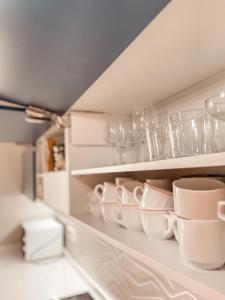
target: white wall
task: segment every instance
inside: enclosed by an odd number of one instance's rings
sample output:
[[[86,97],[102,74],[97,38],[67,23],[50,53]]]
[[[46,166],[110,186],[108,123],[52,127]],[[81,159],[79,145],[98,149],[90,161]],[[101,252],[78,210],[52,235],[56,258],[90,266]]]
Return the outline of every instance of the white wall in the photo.
[[[48,216],[54,213],[40,201],[32,201],[22,194],[23,180],[22,172],[23,160],[23,153],[25,149],[25,145],[18,145],[11,143],[0,143],[0,245],[10,243],[16,243],[21,241],[22,232],[20,226],[21,220]]]

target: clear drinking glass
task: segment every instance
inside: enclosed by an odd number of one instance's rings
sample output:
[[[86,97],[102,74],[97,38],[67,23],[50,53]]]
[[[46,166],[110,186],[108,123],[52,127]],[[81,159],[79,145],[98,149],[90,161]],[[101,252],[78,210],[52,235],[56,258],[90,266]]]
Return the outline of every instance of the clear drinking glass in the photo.
[[[132,140],[132,129],[131,116],[119,116],[117,121],[118,123],[118,128],[116,140],[116,148],[119,154],[120,160],[119,158],[120,164],[122,164],[132,162],[132,157],[130,149],[130,144]]]
[[[179,112],[171,114],[168,117],[170,138],[172,150],[173,157],[191,156],[206,153],[208,152],[207,131],[207,127],[206,116],[204,111],[182,111],[184,112]]]
[[[205,104],[205,108],[208,114],[217,119],[222,120],[220,121],[225,121],[225,92],[221,92],[217,94],[206,99]]]
[[[113,115],[108,117],[107,123],[105,131],[105,138],[106,142],[112,146],[113,151],[114,163],[119,164],[131,163],[136,162],[142,161],[144,156],[143,151],[143,134],[139,127],[139,121],[132,122],[132,115]]]
[[[208,116],[209,128],[209,137],[211,142],[212,152],[224,152],[225,150],[225,121],[220,120],[210,116]]]
[[[205,100],[205,107],[206,111],[208,114],[209,130],[211,142],[212,152],[221,152],[225,151],[225,92],[221,92]]]
[[[155,126],[155,141],[156,155],[157,155],[156,159],[167,159],[172,157],[171,144],[170,145],[169,132],[169,128],[167,120],[163,121],[158,121],[158,122]]]
[[[165,121],[163,121],[155,123],[149,124],[146,128],[147,136],[146,134],[148,152],[149,156],[149,160],[155,160],[166,159],[171,157],[171,149],[169,136],[168,123]]]
[[[115,164],[119,164],[120,162],[120,160],[118,152],[116,148],[116,145],[118,133],[118,117],[114,115],[110,115],[108,116],[107,117],[107,122],[105,130],[104,138],[107,143],[111,146],[113,155],[113,163]]]
[[[167,112],[165,111],[157,111],[153,109],[153,105],[145,110],[145,115],[146,137],[146,141],[148,156],[148,160],[155,160],[166,159],[171,157],[171,151],[169,131],[167,119]]]
[[[132,112],[132,127],[134,140],[133,153],[134,157],[134,161],[137,162],[146,161],[147,159],[147,152],[146,139],[145,120],[145,110],[143,107],[139,107],[141,108],[138,108]]]

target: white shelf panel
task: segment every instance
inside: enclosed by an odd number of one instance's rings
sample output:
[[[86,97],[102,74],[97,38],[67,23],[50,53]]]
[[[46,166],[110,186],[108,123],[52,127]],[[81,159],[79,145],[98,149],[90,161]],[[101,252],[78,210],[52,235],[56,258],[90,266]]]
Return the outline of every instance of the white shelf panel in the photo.
[[[52,175],[55,176],[53,175],[57,176],[57,174],[61,174],[65,173],[66,175],[66,171],[65,170],[61,170],[59,171],[52,171],[40,173],[39,172],[36,176],[39,178],[46,176]]]
[[[217,271],[205,271],[196,269],[183,260],[180,254],[177,242],[174,240],[159,241],[155,240],[149,240],[143,232],[131,232],[115,224],[106,224],[101,220],[95,218],[87,214],[83,214],[72,218],[74,222],[85,227],[87,229],[101,238],[138,260],[154,268],[158,271],[168,275],[172,279],[181,284],[193,290],[198,294],[202,296],[207,300],[217,299],[218,300],[225,300],[225,284],[224,286],[225,271],[224,267]]]
[[[88,175],[95,174],[116,173],[123,172],[142,171],[159,170],[178,169],[189,168],[212,167],[216,167],[225,166],[225,151],[220,153],[216,153],[200,155],[199,156],[183,157],[179,158],[162,160],[146,162],[137,163],[122,165],[109,166],[105,167],[94,168],[82,169],[72,170],[71,173],[73,175]]]
[[[70,110],[83,111],[106,112],[131,112],[135,107],[148,105],[151,103],[155,103],[177,93],[182,90],[221,71],[225,68],[225,58],[224,54],[225,48],[224,40],[225,22],[224,16],[225,12],[225,2],[220,0],[201,0],[197,1],[193,0],[172,0],[161,12],[113,63],[98,79],[75,103]]]

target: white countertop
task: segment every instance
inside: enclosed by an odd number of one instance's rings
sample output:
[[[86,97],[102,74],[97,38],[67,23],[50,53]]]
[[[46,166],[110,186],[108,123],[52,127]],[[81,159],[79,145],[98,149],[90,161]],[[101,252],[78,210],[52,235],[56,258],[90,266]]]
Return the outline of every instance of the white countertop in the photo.
[[[21,246],[17,245],[6,246],[0,247],[0,299],[9,300],[58,300],[59,298],[72,296],[88,292],[88,287],[80,276],[68,262],[65,257],[62,257],[54,259],[32,263],[25,262],[21,250]]]

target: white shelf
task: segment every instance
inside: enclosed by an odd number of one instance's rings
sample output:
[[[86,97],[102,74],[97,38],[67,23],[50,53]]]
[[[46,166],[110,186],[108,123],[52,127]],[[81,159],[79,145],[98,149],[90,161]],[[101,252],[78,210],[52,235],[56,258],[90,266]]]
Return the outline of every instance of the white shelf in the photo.
[[[55,175],[62,173],[66,173],[66,171],[64,170],[60,170],[58,171],[52,171],[40,173],[39,172],[36,176],[39,178],[41,178],[45,176],[52,175],[54,176]]]
[[[197,1],[193,0],[186,1],[175,0],[170,2],[162,11],[113,63],[75,103],[70,110],[83,111],[108,112],[129,112],[136,107],[148,105],[157,102],[177,93],[182,90],[221,71],[225,68],[224,45],[224,41],[225,21],[224,17],[225,11],[225,2],[221,1],[201,0]]]
[[[218,167],[225,166],[225,151],[220,153],[215,153],[196,156],[176,158],[174,159],[170,159],[154,161],[137,163],[122,165],[109,166],[105,167],[94,168],[82,169],[72,170],[71,173],[73,175],[88,175],[95,174],[116,173],[123,172],[142,171],[159,170],[178,169],[189,168],[212,167]]]
[[[175,240],[159,241],[153,240],[149,240],[143,232],[131,232],[115,224],[106,224],[101,220],[95,218],[87,214],[83,214],[72,218],[74,222],[85,227],[87,229],[101,238],[138,260],[158,270],[158,271],[166,274],[177,282],[193,290],[199,295],[204,297],[205,300],[213,300],[211,299],[221,300],[225,300],[225,287],[224,283],[225,273],[225,267],[217,271],[205,271],[196,269],[184,261],[180,254],[178,245]]]

